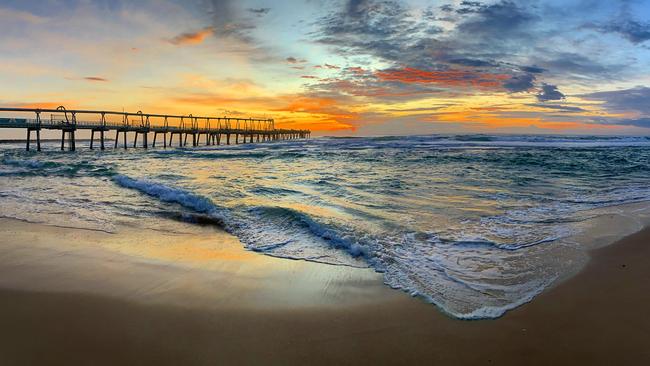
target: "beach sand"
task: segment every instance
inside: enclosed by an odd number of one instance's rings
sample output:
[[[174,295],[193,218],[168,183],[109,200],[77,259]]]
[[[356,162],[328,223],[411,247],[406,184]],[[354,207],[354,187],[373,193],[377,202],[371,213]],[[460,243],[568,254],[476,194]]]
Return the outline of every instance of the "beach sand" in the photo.
[[[461,321],[447,317],[434,306],[383,285],[379,274],[366,270],[273,258],[244,250],[236,239],[211,227],[192,227],[172,233],[124,227],[113,233],[47,226],[0,218],[0,365],[117,365],[338,364],[533,365],[650,365],[650,319],[647,315],[650,298],[650,230],[646,229],[614,244],[592,251],[592,259],[580,273],[538,296],[533,301],[495,320]]]

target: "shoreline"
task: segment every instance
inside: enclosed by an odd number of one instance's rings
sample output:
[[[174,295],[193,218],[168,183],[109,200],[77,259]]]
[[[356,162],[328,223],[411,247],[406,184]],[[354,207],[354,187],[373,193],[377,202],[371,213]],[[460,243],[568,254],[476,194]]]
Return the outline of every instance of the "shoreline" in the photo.
[[[179,234],[160,245],[160,232],[156,238],[134,237],[132,233],[109,234],[48,227],[2,219],[0,223],[2,250],[0,254],[0,326],[3,330],[0,345],[0,360],[5,364],[72,364],[77,363],[112,364],[136,363],[143,364],[260,364],[351,364],[368,363],[389,364],[435,362],[442,364],[520,364],[522,359],[533,365],[558,364],[641,364],[650,362],[647,341],[650,337],[650,322],[645,315],[650,298],[650,270],[646,267],[650,254],[650,227],[610,245],[590,251],[590,260],[578,274],[544,291],[532,300],[497,319],[468,321],[451,319],[434,306],[383,285],[380,275],[368,270],[341,268],[306,262],[272,258],[238,248],[239,243],[206,227],[214,236]],[[174,250],[180,239],[192,238],[181,252]],[[219,238],[220,247],[207,247]],[[166,260],[182,265],[164,266]],[[132,252],[134,241],[141,248]],[[197,261],[208,254],[209,261]],[[89,240],[100,246],[88,246]]]

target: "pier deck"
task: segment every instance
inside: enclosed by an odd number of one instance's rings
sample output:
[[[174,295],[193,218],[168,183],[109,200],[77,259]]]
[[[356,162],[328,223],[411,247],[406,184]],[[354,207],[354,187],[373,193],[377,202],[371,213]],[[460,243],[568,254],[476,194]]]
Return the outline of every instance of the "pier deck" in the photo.
[[[0,117],[0,128],[25,129],[27,133],[26,149],[30,150],[32,131],[36,134],[37,151],[41,150],[40,130],[61,130],[61,150],[65,150],[66,142],[69,150],[74,151],[76,147],[75,131],[80,130],[91,130],[90,149],[94,149],[95,134],[98,134],[100,149],[105,150],[105,134],[110,131],[115,131],[114,148],[118,148],[121,136],[123,149],[128,148],[127,133],[134,133],[133,147],[136,147],[140,136],[144,149],[149,147],[149,135],[153,134],[152,147],[156,147],[156,141],[161,135],[163,147],[171,146],[175,139],[178,146],[187,146],[189,136],[192,146],[209,145],[231,144],[231,138],[234,143],[239,143],[241,137],[244,143],[262,142],[304,138],[310,138],[310,130],[276,129],[273,119],[268,119],[169,115],[163,114],[154,114],[106,111],[80,110],[67,110],[61,106],[56,109],[0,108],[0,112],[9,113],[33,114],[33,118],[25,117]]]

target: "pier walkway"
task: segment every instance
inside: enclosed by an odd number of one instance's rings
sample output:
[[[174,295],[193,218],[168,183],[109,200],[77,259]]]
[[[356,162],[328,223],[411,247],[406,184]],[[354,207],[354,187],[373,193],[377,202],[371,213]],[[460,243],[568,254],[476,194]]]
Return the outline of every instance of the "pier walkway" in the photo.
[[[128,149],[127,134],[134,133],[133,147],[137,146],[139,137],[141,137],[142,147],[149,148],[149,135],[154,134],[151,147],[155,147],[159,135],[164,148],[174,143],[181,147],[186,146],[190,137],[191,146],[208,145],[229,144],[261,142],[305,138],[310,138],[310,130],[276,129],[273,119],[188,116],[156,114],[104,111],[80,110],[66,110],[62,105],[56,109],[0,108],[0,113],[22,114],[22,117],[0,117],[0,128],[25,129],[27,133],[26,150],[30,150],[32,132],[35,132],[37,151],[41,150],[40,130],[61,130],[61,151],[67,146],[70,151],[75,151],[76,143],[75,132],[79,130],[91,130],[90,149],[93,149],[97,133],[100,150],[105,150],[105,134],[110,131],[115,131],[114,148],[118,148],[121,136],[123,149]]]

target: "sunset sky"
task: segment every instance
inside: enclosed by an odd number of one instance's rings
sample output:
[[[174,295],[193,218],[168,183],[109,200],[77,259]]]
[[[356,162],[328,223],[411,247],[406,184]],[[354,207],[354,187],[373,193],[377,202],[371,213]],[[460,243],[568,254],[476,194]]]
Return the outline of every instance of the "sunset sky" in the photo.
[[[202,1],[42,1],[0,1],[0,105],[78,108],[221,116],[270,116],[282,127],[311,129],[321,135],[372,135],[442,133],[533,133],[650,134],[650,61],[650,1],[553,0],[545,1],[383,1],[361,0],[337,1],[246,1],[224,0]]]

